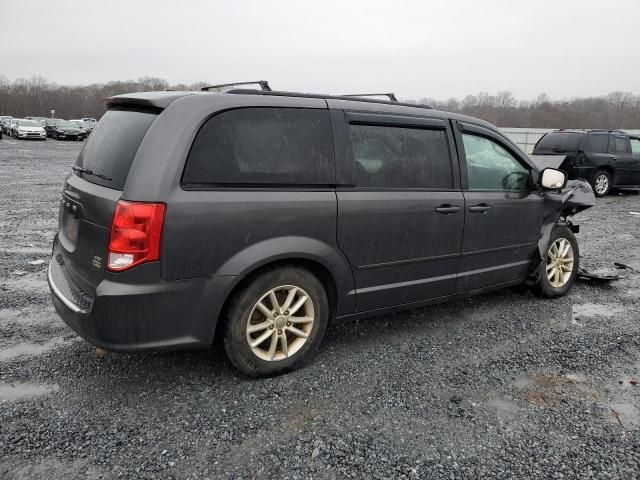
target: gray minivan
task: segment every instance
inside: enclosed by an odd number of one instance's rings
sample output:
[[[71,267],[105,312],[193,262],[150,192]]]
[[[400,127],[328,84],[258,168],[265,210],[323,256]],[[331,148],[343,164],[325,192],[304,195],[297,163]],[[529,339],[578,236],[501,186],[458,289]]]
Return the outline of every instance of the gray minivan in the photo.
[[[493,126],[478,119],[390,101],[243,89],[223,92],[160,92],[119,95],[106,100],[107,111],[86,143],[64,185],[60,201],[59,230],[55,238],[48,277],[55,308],[68,325],[89,342],[112,351],[209,347],[216,335],[222,336],[228,356],[235,367],[251,376],[271,375],[298,368],[314,355],[330,321],[351,319],[526,283],[544,297],[564,295],[576,279],[579,255],[574,226],[566,217],[593,204],[590,186],[576,180],[568,185],[565,173],[552,168],[541,169]]]

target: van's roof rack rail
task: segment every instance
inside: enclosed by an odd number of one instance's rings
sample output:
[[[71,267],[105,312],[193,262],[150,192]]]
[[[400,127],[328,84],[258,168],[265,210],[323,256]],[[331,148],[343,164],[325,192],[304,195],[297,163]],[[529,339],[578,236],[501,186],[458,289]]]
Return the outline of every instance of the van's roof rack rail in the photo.
[[[394,93],[372,93],[368,94],[352,94],[340,95],[343,97],[376,97],[383,96],[388,97],[390,101],[397,102],[399,102],[398,101]]]
[[[225,84],[221,84],[202,87],[200,91],[208,91],[212,89],[229,87],[249,85],[259,85],[261,90],[269,92],[272,91],[271,87],[269,86],[268,81],[264,80],[257,80],[259,81],[238,82]]]

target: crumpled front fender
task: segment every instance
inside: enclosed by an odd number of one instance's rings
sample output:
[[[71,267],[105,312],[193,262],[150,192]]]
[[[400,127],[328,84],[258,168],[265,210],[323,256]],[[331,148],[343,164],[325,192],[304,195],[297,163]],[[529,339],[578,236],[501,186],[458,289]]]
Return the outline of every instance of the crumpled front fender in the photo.
[[[574,215],[595,205],[595,196],[589,183],[583,180],[569,180],[564,188],[560,191],[547,191],[543,193],[544,201],[543,205],[544,211],[541,234],[538,244],[538,249],[541,261],[545,258],[548,244],[552,233],[559,221],[568,217]]]

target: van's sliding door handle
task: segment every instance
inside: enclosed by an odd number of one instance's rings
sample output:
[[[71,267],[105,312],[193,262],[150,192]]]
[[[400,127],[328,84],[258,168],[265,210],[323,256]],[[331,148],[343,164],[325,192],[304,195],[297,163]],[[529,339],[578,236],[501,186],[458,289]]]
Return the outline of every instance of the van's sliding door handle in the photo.
[[[457,213],[460,209],[460,207],[458,206],[444,204],[440,206],[435,208],[435,211],[441,214],[446,215]]]
[[[489,211],[492,207],[488,205],[484,204],[480,204],[478,205],[470,206],[468,211],[475,213],[481,213],[483,214]]]

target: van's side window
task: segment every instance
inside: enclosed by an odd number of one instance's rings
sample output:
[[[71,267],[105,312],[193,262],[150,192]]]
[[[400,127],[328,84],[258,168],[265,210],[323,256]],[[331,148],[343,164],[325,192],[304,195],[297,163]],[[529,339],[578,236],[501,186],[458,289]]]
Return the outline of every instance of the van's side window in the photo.
[[[353,124],[349,126],[354,158],[354,180],[356,185],[360,187],[389,188],[452,188],[451,162],[445,131],[391,126],[381,126]]]
[[[640,139],[634,138],[630,138],[631,148],[633,154],[636,155],[640,154]]]
[[[328,111],[319,109],[273,108],[244,108],[221,113],[208,120],[198,133],[188,157],[182,180],[184,184],[243,185],[326,185],[335,183],[335,174],[331,128]]]
[[[484,137],[468,134],[462,134],[468,174],[469,190],[491,190],[524,191],[529,190],[529,171],[514,157],[496,142]]]

